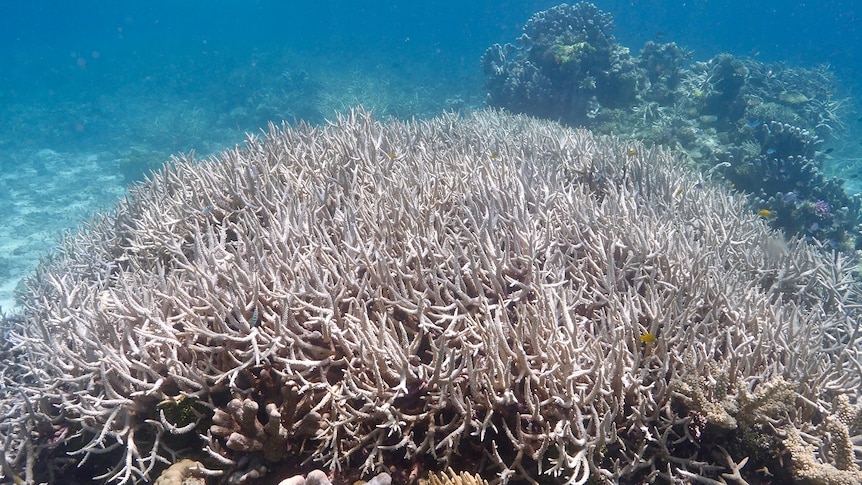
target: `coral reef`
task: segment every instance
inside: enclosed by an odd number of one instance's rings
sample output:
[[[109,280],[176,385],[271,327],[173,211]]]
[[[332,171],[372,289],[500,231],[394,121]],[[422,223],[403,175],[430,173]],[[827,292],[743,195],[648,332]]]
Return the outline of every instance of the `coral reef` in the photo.
[[[526,23],[517,45],[494,45],[487,50],[481,61],[488,80],[489,102],[491,106],[504,107],[528,114],[575,124],[583,124],[596,117],[602,109],[626,106],[633,102],[644,79],[643,73],[629,54],[629,50],[616,42],[612,34],[613,26],[612,17],[589,2],[580,2],[574,5],[563,4],[535,14]]]
[[[675,101],[676,93],[685,74],[685,68],[692,57],[692,53],[682,48],[675,43],[657,43],[653,41],[647,41],[642,49],[637,61],[645,74],[648,83],[641,94],[644,100],[658,102],[664,104],[671,104]]]
[[[720,166],[721,171],[734,187],[752,194],[753,204],[763,210],[771,224],[786,230],[792,234],[805,234],[838,249],[855,250],[860,243],[858,231],[862,220],[860,208],[862,201],[859,197],[851,197],[843,190],[841,180],[826,178],[818,163],[817,150],[822,141],[806,130],[794,126],[773,121],[769,123],[761,123],[749,129],[757,143],[754,153],[729,157],[728,161]]]
[[[728,54],[720,54],[706,63],[709,74],[708,80],[704,85],[705,90],[699,97],[702,103],[702,108],[699,112],[706,116],[714,116],[717,121],[729,127],[742,119],[745,113],[746,105],[746,99],[742,95],[749,73],[743,62]]]
[[[830,71],[825,67],[807,69],[720,54],[707,61],[690,63],[691,53],[673,43],[647,42],[637,57],[630,57],[628,49],[617,44],[612,35],[612,16],[583,1],[571,7],[564,4],[533,15],[516,44],[490,46],[482,59],[490,105],[580,126],[588,126],[600,132],[622,134],[644,142],[660,144],[683,150],[710,175],[724,175],[735,187],[752,195],[752,212],[765,210],[774,216],[767,219],[772,226],[793,235],[812,238],[833,249],[848,251],[862,248],[862,200],[845,192],[842,180],[826,177],[823,170],[825,155],[819,148],[843,128],[844,104],[835,98],[835,84]],[[818,202],[831,208],[828,214],[813,211]]]
[[[858,437],[862,429],[862,405],[852,405],[846,395],[837,395],[833,403],[832,414],[826,417],[821,425],[823,440],[816,444],[826,449],[833,458],[834,464],[830,464],[818,462],[812,449],[812,444],[805,442],[800,431],[792,428],[784,442],[794,462],[793,472],[796,479],[806,483],[832,485],[854,484],[862,482],[862,471],[855,457],[860,449],[853,437]]]
[[[476,470],[501,482],[550,476],[573,483],[626,483],[742,477],[765,466],[781,477],[802,476],[803,462],[850,472],[859,463],[846,446],[859,418],[851,403],[862,383],[860,331],[862,290],[851,274],[854,262],[841,254],[828,256],[802,241],[783,242],[741,199],[695,174],[673,153],[527,118],[486,111],[461,118],[450,114],[426,122],[378,122],[359,109],[323,127],[276,128],[213,160],[179,159],[134,189],[127,200],[71,235],[26,283],[21,314],[4,320],[0,437],[3,476],[39,481],[67,457],[99,464],[95,479],[123,483],[147,479],[183,457],[202,463],[195,470],[219,483],[253,483],[284,460],[328,468],[333,475],[354,469],[368,477],[400,469],[417,478],[446,468]],[[768,452],[795,429],[810,447],[805,454],[783,452],[783,468]]]

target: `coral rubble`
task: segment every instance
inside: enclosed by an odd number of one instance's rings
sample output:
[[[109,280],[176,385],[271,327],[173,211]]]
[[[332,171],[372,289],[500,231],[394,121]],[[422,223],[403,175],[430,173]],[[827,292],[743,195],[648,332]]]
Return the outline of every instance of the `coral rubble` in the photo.
[[[734,478],[767,466],[775,476],[798,477],[813,466],[850,472],[858,465],[848,433],[858,433],[859,415],[853,402],[862,382],[859,327],[862,289],[852,276],[852,262],[842,255],[828,256],[800,241],[785,242],[735,196],[693,173],[673,153],[491,110],[461,118],[448,114],[427,122],[378,122],[359,109],[324,127],[276,128],[213,160],[180,159],[133,190],[128,199],[67,238],[26,282],[22,314],[4,320],[0,437],[3,474],[38,482],[72,458],[103,464],[97,478],[125,484],[147,479],[182,457],[201,463],[194,470],[221,483],[252,483],[285,461],[372,476],[400,470],[417,479],[430,471],[473,469],[501,482],[549,476],[575,484]]]

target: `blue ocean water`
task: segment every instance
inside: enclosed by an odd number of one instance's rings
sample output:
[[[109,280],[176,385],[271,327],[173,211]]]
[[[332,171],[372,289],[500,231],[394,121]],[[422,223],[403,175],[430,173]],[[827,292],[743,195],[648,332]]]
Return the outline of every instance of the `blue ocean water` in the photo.
[[[59,234],[122,197],[126,186],[179,151],[193,150],[204,156],[241,142],[245,132],[255,132],[270,122],[305,120],[316,123],[360,102],[382,116],[427,117],[448,110],[480,108],[486,100],[479,58],[490,44],[514,42],[530,15],[558,4],[550,1],[304,2],[248,1],[44,1],[26,2],[15,0],[0,3],[0,225],[0,307],[11,309],[15,285],[57,242]],[[862,128],[857,99],[862,88],[862,36],[859,25],[861,6],[856,1],[718,1],[616,0],[594,2],[615,17],[617,39],[636,53],[647,40],[674,42],[693,51],[695,59],[704,60],[723,52],[804,67],[828,63],[836,75],[840,91],[848,100],[845,128],[837,139],[832,164],[844,171],[861,164],[858,136]]]

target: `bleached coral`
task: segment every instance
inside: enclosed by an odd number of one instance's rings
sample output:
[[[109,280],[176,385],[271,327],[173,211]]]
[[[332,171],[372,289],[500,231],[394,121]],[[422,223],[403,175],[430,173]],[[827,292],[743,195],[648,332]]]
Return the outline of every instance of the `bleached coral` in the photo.
[[[791,429],[784,443],[792,460],[793,478],[801,483],[816,485],[854,485],[862,483],[862,473],[857,464],[844,462],[837,465],[829,464],[819,460],[813,446],[802,439],[797,430]],[[837,432],[841,436],[847,431],[833,421],[826,426],[828,432]],[[833,439],[838,438],[840,446],[845,446],[849,441],[846,437],[832,435]],[[840,453],[846,453],[846,450],[839,450]]]
[[[487,481],[483,479],[478,475],[471,474],[464,471],[456,473],[450,468],[444,472],[430,473],[426,479],[422,479],[419,481],[419,485],[489,485]]]
[[[790,424],[816,435],[814,416],[828,414],[830,396],[852,392],[862,384],[859,368],[860,285],[853,278],[851,260],[793,241],[785,244],[736,197],[699,180],[673,154],[495,111],[421,122],[377,122],[358,110],[327,126],[276,129],[208,162],[181,159],[132,192],[129,199],[67,239],[27,283],[23,314],[12,330],[19,362],[31,362],[23,392],[35,409],[12,405],[0,428],[6,439],[6,453],[21,465],[12,449],[45,449],[49,432],[30,432],[31,415],[68,429],[80,455],[94,461],[104,450],[119,449],[123,456],[103,478],[129,483],[174,460],[176,438],[196,441],[210,454],[205,466],[242,481],[244,460],[253,455],[256,474],[262,460],[291,454],[338,470],[355,466],[368,474],[434,457],[442,468],[480,457],[504,482],[514,477],[563,476],[575,483],[715,476],[729,464],[736,475],[745,457],[719,455],[692,435],[695,403],[718,405],[737,424],[746,412],[758,412],[777,428]],[[159,409],[161,402],[195,402],[181,422]],[[782,414],[768,395],[794,396]],[[827,463],[830,453],[810,453],[816,463]]]
[[[234,398],[228,404],[225,410],[217,409],[213,418],[213,425],[210,430],[214,436],[225,438],[225,445],[228,449],[248,453],[261,450],[269,461],[278,461],[282,459],[286,451],[288,432],[282,425],[280,412],[274,403],[267,404],[265,411],[265,424],[258,419],[258,403],[251,399],[242,399]]]

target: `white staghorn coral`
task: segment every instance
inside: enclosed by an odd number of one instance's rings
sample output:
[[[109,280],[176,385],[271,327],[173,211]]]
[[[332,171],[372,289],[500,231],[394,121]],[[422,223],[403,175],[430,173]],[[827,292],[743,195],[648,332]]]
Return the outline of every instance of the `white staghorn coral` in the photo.
[[[8,404],[10,419],[1,425],[10,461],[21,462],[8,442],[45,446],[47,434],[26,431],[39,422],[67,428],[76,453],[93,460],[106,449],[119,448],[121,457],[104,478],[123,483],[150,476],[157,464],[174,461],[167,434],[199,438],[209,457],[194,457],[239,482],[244,456],[277,459],[289,453],[339,469],[353,466],[369,473],[402,462],[416,466],[430,456],[443,468],[479,458],[505,480],[551,474],[576,483],[701,476],[718,478],[729,461],[737,477],[744,460],[699,443],[701,432],[727,433],[741,423],[778,429],[791,425],[813,435],[833,396],[852,392],[862,384],[857,326],[861,289],[843,255],[828,256],[798,241],[785,244],[735,197],[696,179],[673,154],[521,117],[481,111],[463,119],[449,115],[426,122],[376,122],[364,111],[355,111],[328,126],[275,129],[212,161],[179,160],[133,191],[128,200],[65,240],[62,250],[28,280],[22,316],[13,329],[17,362],[44,362],[26,372],[23,395],[34,409]],[[708,421],[707,409],[728,426]],[[797,402],[776,403],[790,394]]]

